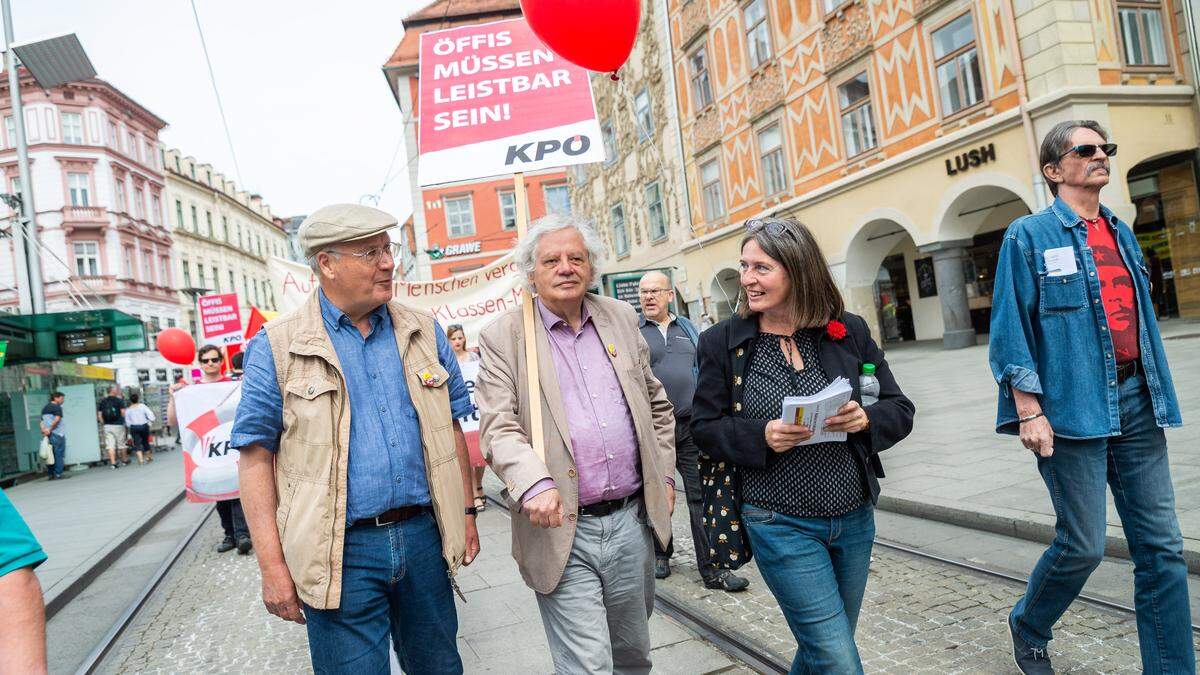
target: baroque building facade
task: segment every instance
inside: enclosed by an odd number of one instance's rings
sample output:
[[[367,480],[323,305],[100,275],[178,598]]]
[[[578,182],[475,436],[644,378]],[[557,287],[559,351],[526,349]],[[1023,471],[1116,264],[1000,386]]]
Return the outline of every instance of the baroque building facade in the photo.
[[[685,185],[679,121],[665,7],[650,0],[642,0],[642,19],[633,51],[619,72],[619,81],[612,81],[607,74],[593,74],[592,89],[605,147],[605,162],[570,167],[570,203],[576,212],[594,221],[606,242],[609,255],[601,285],[605,294],[625,299],[638,308],[637,282],[646,270],[657,269],[667,274],[677,289],[677,312],[699,314],[699,296],[688,283],[681,248],[691,237],[688,200]]]
[[[179,309],[174,290],[173,237],[163,215],[165,185],[157,136],[167,123],[108,82],[96,77],[45,90],[22,70],[20,82],[38,230],[36,258],[41,267],[47,313],[87,309],[115,309],[140,319],[145,325],[149,350],[90,359],[116,370],[116,381],[124,387],[140,383],[152,372],[167,372],[168,365],[154,350],[153,334],[179,322]],[[0,136],[0,166],[3,170],[4,192],[20,194],[14,126],[8,78],[0,78],[0,112],[5,130]],[[18,311],[18,288],[27,283],[22,262],[17,260],[11,236],[0,241],[0,309]],[[16,215],[7,207],[2,207],[7,219]]]
[[[288,234],[260,196],[238,189],[235,183],[206,163],[202,163],[176,149],[165,149],[162,156],[166,178],[166,204],[175,242],[176,276],[178,281],[176,298],[183,327],[202,344],[198,331],[196,299],[200,294],[237,293],[243,325],[248,320],[250,307],[271,311],[278,309],[266,262],[270,256],[289,258]]]
[[[1049,199],[1037,167],[1037,143],[1054,124],[1065,119],[1097,119],[1121,147],[1102,200],[1134,225],[1144,248],[1162,261],[1164,313],[1200,315],[1200,247],[1195,234],[1197,129],[1190,49],[1177,0],[669,0],[672,54],[678,93],[694,241],[684,244],[686,275],[713,314],[726,317],[735,307],[739,235],[745,218],[770,215],[798,217],[814,231],[851,311],[862,314],[884,340],[942,339],[949,348],[971,345],[988,329],[995,261],[1004,228],[1018,216],[1043,208]]]

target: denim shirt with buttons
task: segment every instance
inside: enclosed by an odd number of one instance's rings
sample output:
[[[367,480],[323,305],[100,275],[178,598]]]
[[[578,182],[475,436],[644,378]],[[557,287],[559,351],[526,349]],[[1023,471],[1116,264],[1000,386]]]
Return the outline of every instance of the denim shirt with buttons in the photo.
[[[1010,388],[1039,395],[1042,410],[1058,436],[1077,439],[1107,437],[1121,434],[1117,367],[1096,268],[1084,221],[1060,198],[1045,210],[1017,219],[1006,231],[996,266],[991,319],[990,366],[999,387],[997,432],[1019,434],[1018,418]],[[1151,299],[1149,274],[1133,231],[1103,205],[1099,213],[1113,226],[1119,251],[1134,283],[1137,307],[1140,356],[1139,367],[1152,401],[1156,421],[1159,427],[1180,426],[1182,422]],[[1074,253],[1076,272],[1053,276],[1046,270],[1045,251],[1069,247]]]

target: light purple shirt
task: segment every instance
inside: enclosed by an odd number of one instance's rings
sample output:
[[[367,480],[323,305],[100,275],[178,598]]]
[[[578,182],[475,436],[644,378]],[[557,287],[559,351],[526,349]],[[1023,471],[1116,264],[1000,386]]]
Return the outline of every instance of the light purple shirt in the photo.
[[[611,359],[602,342],[584,302],[581,327],[577,333],[567,322],[536,301],[539,313],[546,328],[567,421],[570,443],[579,478],[579,505],[586,505],[631,495],[641,487],[639,446],[633,419]],[[522,497],[522,503],[555,486],[553,479],[543,479],[528,489]]]

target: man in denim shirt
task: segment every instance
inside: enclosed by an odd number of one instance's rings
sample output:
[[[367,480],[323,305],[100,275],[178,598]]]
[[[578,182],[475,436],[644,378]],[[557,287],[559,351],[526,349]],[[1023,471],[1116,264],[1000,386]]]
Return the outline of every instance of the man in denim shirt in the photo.
[[[1111,488],[1135,565],[1135,602],[1143,668],[1146,673],[1192,673],[1195,667],[1185,564],[1163,429],[1182,424],[1150,294],[1149,274],[1132,230],[1099,202],[1101,188],[1109,182],[1110,158],[1118,149],[1095,121],[1067,121],[1054,126],[1041,145],[1039,163],[1056,201],[1049,208],[1015,221],[1006,233],[997,265],[991,325],[990,364],[1000,389],[997,431],[1019,435],[1023,445],[1034,453],[1056,512],[1056,536],[1031,573],[1027,591],[1008,616],[1015,660],[1022,673],[1052,673],[1047,648],[1053,625],[1072,602],[1104,555],[1106,532],[1105,482]]]

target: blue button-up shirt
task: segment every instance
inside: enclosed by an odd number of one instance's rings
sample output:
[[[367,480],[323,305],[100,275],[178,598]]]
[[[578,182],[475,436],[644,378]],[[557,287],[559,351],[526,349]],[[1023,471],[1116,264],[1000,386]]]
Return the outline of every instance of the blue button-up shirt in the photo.
[[[1086,223],[1058,198],[1048,209],[1016,220],[1006,232],[997,263],[991,319],[990,366],[1000,388],[996,429],[1003,433],[1017,433],[1019,424],[1010,388],[1039,395],[1042,408],[1056,435],[1076,439],[1105,437],[1121,434],[1116,361],[1093,254],[1087,243]],[[1159,427],[1181,426],[1181,417],[1150,294],[1149,274],[1133,231],[1102,205],[1099,212],[1113,229],[1118,248],[1134,282],[1138,317],[1140,364]],[[1074,272],[1051,274],[1046,265],[1046,251],[1067,248],[1076,263]]]
[[[385,304],[370,314],[371,331],[365,339],[349,318],[318,290],[323,323],[340,362],[348,391],[351,423],[348,466],[347,521],[371,517],[393,508],[430,502],[418,416],[410,397],[392,323]],[[238,448],[256,444],[275,452],[282,429],[282,401],[270,345],[263,330],[248,343],[243,364],[242,396],[231,436],[231,445]],[[453,418],[469,416],[474,410],[454,353],[441,326],[435,325],[439,361],[449,374],[448,390]]]

